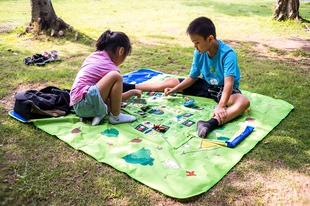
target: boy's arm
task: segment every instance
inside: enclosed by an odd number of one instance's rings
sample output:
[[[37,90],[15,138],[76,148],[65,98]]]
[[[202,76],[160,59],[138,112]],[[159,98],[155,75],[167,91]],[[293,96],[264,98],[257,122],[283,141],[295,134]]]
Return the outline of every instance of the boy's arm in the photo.
[[[234,83],[234,76],[226,76],[224,80],[224,87],[220,101],[215,111],[212,116],[213,118],[217,118],[218,122],[219,120],[220,125],[225,123],[227,114],[226,108],[232,92]]]
[[[220,102],[218,103],[218,107],[224,107],[224,108],[226,107],[232,92],[234,83],[234,76],[226,76],[224,79],[224,87],[221,98]]]
[[[166,88],[164,92],[166,94],[164,95],[169,95],[174,93],[181,92],[182,90],[187,88],[193,84],[194,84],[197,79],[195,78],[193,78],[189,76],[187,77],[180,83],[174,87],[172,88]]]

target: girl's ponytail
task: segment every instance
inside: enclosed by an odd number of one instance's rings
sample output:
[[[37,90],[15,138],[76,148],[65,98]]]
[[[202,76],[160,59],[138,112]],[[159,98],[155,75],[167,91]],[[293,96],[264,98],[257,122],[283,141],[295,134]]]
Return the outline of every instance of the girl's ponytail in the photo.
[[[98,39],[96,43],[96,50],[99,51],[105,50],[105,49],[107,46],[109,41],[109,37],[111,34],[112,33],[111,30],[108,30],[104,32]]]

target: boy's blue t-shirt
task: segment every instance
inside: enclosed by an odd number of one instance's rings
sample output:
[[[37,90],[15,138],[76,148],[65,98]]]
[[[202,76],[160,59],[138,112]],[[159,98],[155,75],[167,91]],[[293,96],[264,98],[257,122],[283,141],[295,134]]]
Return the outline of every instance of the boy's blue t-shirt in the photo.
[[[203,54],[199,53],[198,50],[195,50],[193,60],[192,67],[189,76],[193,78],[198,78],[201,74],[203,79],[207,81],[210,85],[219,86],[224,86],[224,78],[227,76],[234,76],[234,87],[238,88],[239,86],[240,72],[237,61],[237,56],[235,52],[231,47],[219,40],[218,39],[219,45],[218,50],[214,57],[210,58],[207,52]]]

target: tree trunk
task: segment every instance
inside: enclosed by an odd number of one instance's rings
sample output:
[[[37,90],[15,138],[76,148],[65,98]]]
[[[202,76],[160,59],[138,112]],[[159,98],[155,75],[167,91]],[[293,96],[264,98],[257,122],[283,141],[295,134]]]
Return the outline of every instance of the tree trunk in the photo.
[[[303,20],[299,15],[299,7],[300,3],[299,0],[277,0],[277,5],[274,11],[274,13],[273,18],[277,20],[278,21],[283,21],[289,19],[294,19],[298,21],[303,21]]]
[[[43,31],[50,31],[52,36],[56,35],[60,36],[64,35],[64,31],[69,28],[72,31],[76,33],[76,39],[77,37],[77,33],[71,26],[64,22],[61,18],[57,17],[57,16],[53,8],[51,0],[31,0],[31,21],[26,29],[26,33],[33,29],[33,33],[36,35],[40,34]]]

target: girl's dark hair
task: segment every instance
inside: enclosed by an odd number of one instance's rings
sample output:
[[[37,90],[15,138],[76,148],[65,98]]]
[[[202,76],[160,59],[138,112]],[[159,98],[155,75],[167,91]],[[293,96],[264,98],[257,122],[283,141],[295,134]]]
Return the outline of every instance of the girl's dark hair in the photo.
[[[215,26],[211,20],[209,18],[205,17],[199,17],[192,21],[189,25],[186,32],[191,35],[197,35],[201,36],[205,39],[209,37],[211,35],[213,35],[216,40],[216,31]]]
[[[131,53],[131,49],[132,50],[130,41],[128,37],[125,33],[121,32],[112,32],[111,30],[107,30],[99,37],[96,43],[96,51],[101,51],[105,50],[106,51],[110,51],[116,54],[117,50],[119,47],[123,47],[125,52],[124,51],[125,56],[129,55]]]

